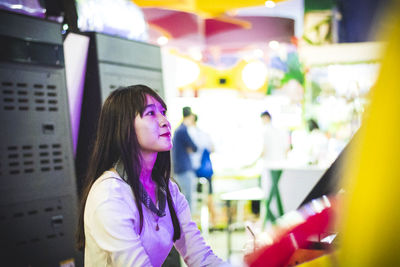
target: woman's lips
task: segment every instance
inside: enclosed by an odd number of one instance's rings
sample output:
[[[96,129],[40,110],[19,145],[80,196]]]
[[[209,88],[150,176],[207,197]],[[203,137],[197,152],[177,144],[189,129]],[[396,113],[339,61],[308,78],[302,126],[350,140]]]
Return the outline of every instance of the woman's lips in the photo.
[[[164,133],[159,136],[167,137],[170,137],[171,136],[170,132],[166,132],[168,133]]]

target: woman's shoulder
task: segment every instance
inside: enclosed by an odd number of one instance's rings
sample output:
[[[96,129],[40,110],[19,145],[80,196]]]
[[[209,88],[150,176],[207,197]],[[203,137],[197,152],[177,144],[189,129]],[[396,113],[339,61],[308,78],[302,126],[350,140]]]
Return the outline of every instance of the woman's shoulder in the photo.
[[[187,204],[187,202],[183,194],[182,194],[178,184],[175,181],[171,180],[169,182],[169,187],[171,194],[172,197],[175,204],[178,209],[179,210],[183,209],[185,201]]]
[[[115,172],[111,171],[106,171],[95,181],[90,190],[89,196],[96,198],[99,202],[115,198],[123,198],[125,194],[130,194],[131,192],[130,186]]]
[[[97,179],[93,185],[94,186],[99,186],[112,185],[121,186],[125,184],[127,185],[127,184],[118,174],[118,173],[111,170],[107,170]]]
[[[171,180],[169,180],[169,188],[172,196],[175,197],[179,191],[179,187],[177,183],[175,181]]]
[[[100,225],[106,225],[103,227],[110,229],[117,223],[119,223],[122,219],[129,218],[129,220],[134,217],[137,210],[134,201],[133,195],[129,185],[115,173],[111,171],[105,171],[94,183],[91,188],[85,205],[84,216],[85,223],[89,228],[94,229]]]
[[[170,181],[169,179],[169,191],[171,192],[171,196],[176,200],[176,199],[179,195],[180,191],[181,191],[177,182],[171,179]]]

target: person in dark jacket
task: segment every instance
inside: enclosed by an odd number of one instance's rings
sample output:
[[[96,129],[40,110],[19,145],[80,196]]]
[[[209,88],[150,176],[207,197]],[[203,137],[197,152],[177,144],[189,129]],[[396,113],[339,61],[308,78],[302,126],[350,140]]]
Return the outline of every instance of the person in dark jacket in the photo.
[[[173,138],[173,147],[172,152],[174,173],[174,177],[178,183],[190,206],[191,210],[193,210],[192,197],[196,192],[195,188],[197,179],[193,168],[191,163],[190,154],[197,151],[197,147],[193,141],[188,134],[187,127],[192,126],[195,121],[195,117],[192,112],[190,107],[183,107],[183,120],[180,126],[175,130]]]

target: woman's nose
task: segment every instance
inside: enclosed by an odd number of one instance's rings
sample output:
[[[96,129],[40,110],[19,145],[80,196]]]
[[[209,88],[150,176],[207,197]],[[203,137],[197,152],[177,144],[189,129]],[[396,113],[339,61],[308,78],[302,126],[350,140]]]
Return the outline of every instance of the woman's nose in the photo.
[[[169,126],[169,122],[165,116],[164,115],[160,115],[159,124],[160,127]]]

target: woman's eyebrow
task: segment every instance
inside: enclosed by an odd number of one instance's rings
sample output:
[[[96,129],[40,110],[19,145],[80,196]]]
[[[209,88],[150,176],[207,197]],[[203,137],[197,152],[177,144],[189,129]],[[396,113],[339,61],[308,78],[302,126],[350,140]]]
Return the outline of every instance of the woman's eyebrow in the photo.
[[[146,105],[144,108],[144,110],[148,109],[149,108],[155,108],[155,104],[148,104],[150,105]]]

